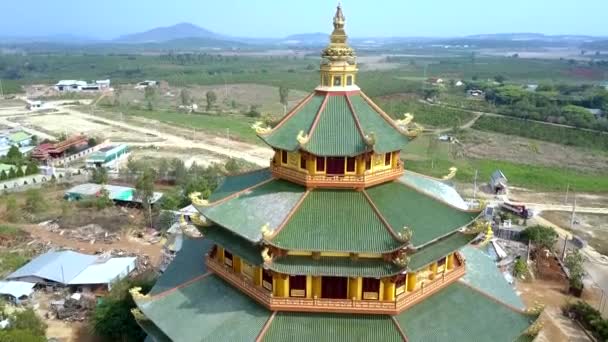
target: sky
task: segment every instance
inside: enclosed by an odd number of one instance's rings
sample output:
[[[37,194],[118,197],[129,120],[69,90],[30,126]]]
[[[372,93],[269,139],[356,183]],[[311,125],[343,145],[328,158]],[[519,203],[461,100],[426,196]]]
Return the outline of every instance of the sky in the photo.
[[[0,6],[0,36],[44,36],[62,34],[70,34],[105,39],[111,39],[124,34],[139,32],[161,26],[168,26],[182,22],[189,22],[221,34],[245,37],[281,37],[298,33],[331,32],[331,21],[337,1],[333,0],[187,0],[112,0],[94,1],[72,0],[19,0]],[[552,34],[579,34],[608,36],[608,26],[604,23],[608,10],[608,0],[374,0],[343,0],[342,4],[347,20],[347,31],[350,36],[360,37],[385,36],[407,36],[450,37],[478,34],[524,32]]]

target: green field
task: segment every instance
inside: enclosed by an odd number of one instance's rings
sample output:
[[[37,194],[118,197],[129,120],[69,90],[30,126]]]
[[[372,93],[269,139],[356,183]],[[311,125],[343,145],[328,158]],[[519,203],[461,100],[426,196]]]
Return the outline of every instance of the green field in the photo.
[[[160,121],[160,122],[188,129],[192,129],[220,136],[225,136],[229,132],[231,138],[250,143],[260,143],[260,142],[251,126],[254,122],[259,120],[242,116],[234,115],[225,115],[189,114],[174,112],[167,112],[136,110],[127,110],[124,114],[128,116],[135,116]]]
[[[558,126],[523,120],[501,117],[481,116],[474,125],[473,128],[479,130],[519,136],[527,138],[536,139],[560,144],[604,150],[608,149],[608,134]]]
[[[414,121],[423,125],[439,128],[450,128],[463,125],[474,118],[474,114],[467,111],[436,106],[421,103],[414,99],[410,100],[389,100],[380,100],[378,104],[394,118],[402,118],[404,113],[411,113],[414,117]]]

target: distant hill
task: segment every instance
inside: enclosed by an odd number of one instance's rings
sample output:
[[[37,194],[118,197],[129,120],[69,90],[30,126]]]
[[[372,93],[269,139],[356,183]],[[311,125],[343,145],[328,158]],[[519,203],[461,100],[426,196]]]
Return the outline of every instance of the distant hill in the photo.
[[[282,39],[282,43],[287,44],[302,44],[307,45],[326,44],[329,40],[329,35],[325,33],[316,32],[318,33],[312,33],[296,34],[288,36]]]
[[[226,37],[190,23],[181,23],[172,26],[155,28],[144,32],[126,35],[121,36],[115,40],[116,42],[127,43],[156,43],[188,38],[200,38],[222,40],[226,39]]]

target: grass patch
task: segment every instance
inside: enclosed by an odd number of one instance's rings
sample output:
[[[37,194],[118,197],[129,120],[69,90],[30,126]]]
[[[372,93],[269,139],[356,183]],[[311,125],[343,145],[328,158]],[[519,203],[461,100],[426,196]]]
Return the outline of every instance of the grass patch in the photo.
[[[598,174],[585,173],[565,168],[561,168],[538,166],[495,160],[465,159],[452,161],[444,159],[436,159],[432,164],[430,160],[413,160],[405,162],[406,169],[438,177],[446,175],[450,167],[455,166],[459,169],[455,180],[465,183],[474,183],[475,170],[478,170],[478,183],[488,182],[492,172],[498,169],[502,170],[509,179],[510,185],[541,191],[563,191],[569,183],[571,189],[583,192],[605,192],[608,187],[608,173]]]
[[[193,129],[212,134],[225,137],[228,129],[231,138],[242,141],[252,143],[259,143],[257,136],[251,126],[257,119],[234,115],[225,115],[189,114],[174,112],[166,112],[135,110],[130,110],[125,114],[155,120],[168,124],[189,129]]]
[[[424,125],[440,128],[450,128],[460,126],[466,123],[474,118],[474,114],[467,111],[436,106],[432,106],[415,101],[393,100],[380,100],[379,104],[392,118],[402,118],[404,113],[411,113],[414,117],[414,122]]]
[[[536,139],[571,146],[576,146],[604,150],[608,149],[608,134],[558,126],[523,120],[501,117],[483,116],[476,121],[472,128],[483,131],[496,132],[511,135],[519,136],[532,139]]]
[[[4,225],[0,225],[0,236],[2,236],[13,237],[21,234],[22,232],[20,229],[12,226]]]
[[[13,272],[27,263],[30,259],[29,257],[19,252],[0,251],[0,277],[3,277]]]

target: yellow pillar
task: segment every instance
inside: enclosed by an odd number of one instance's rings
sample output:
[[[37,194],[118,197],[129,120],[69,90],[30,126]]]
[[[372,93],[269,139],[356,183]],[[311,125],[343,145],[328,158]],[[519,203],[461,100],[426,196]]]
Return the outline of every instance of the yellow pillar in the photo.
[[[411,291],[410,292],[415,290],[417,281],[417,274],[415,273],[408,273],[407,280],[407,291]]]
[[[385,290],[384,281],[381,280],[380,283],[379,288],[379,292],[378,296],[380,301],[386,300],[385,299],[384,292]]]
[[[217,258],[218,262],[223,263],[224,261],[224,248],[220,246],[217,246]]]
[[[435,277],[437,273],[438,266],[437,262],[434,262],[434,263],[430,265],[430,274],[429,279],[433,280]]]
[[[235,255],[233,255],[233,269],[235,273],[241,273],[242,267],[242,259],[239,257]]]
[[[308,275],[306,277],[306,298],[312,298],[313,292],[312,287],[313,289],[313,283],[312,276]]]
[[[254,270],[254,284],[257,286],[261,286],[262,284],[262,268],[258,267],[255,267]]]
[[[357,175],[361,176],[364,175],[365,171],[365,158],[363,157],[357,157],[356,162],[356,170]]]
[[[395,283],[391,281],[389,280],[391,279],[385,279],[384,282],[384,300],[387,301],[395,301]]]
[[[274,295],[277,297],[289,297],[289,278],[287,275],[281,274],[276,274],[276,272],[273,276],[274,290]]]
[[[446,259],[446,266],[448,270],[452,270],[454,267],[454,255],[453,253],[449,255],[448,255]]]
[[[313,276],[312,279],[312,296],[314,297],[321,298],[322,294],[321,289],[321,277],[319,276]]]
[[[315,175],[316,169],[316,157],[315,157],[311,155],[310,154],[307,160],[307,168],[309,175]]]
[[[289,297],[290,295],[289,276],[287,275],[281,275],[282,281],[283,279],[282,290],[282,296],[285,297]]]
[[[392,162],[391,164],[393,168],[396,168],[398,164],[400,155],[399,152],[393,152],[391,158],[392,156]]]
[[[349,278],[348,281],[349,284],[348,289],[348,298],[351,299],[361,300],[362,298],[362,279],[361,277],[357,277],[355,278]]]

